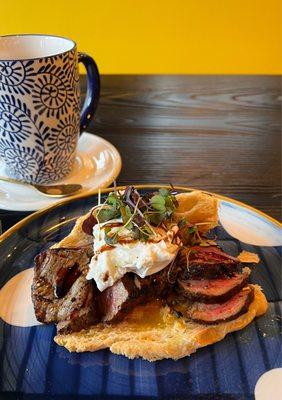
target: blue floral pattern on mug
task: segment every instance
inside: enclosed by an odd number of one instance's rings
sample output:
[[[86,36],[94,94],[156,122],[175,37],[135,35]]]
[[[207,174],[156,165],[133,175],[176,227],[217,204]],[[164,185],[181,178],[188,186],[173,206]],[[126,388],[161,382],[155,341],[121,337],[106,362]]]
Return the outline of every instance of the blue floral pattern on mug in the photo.
[[[0,61],[0,154],[5,163],[8,174],[20,179],[36,183],[49,183],[63,178],[71,171],[75,155],[75,151],[79,134],[79,100],[77,55],[76,48],[72,50],[59,55],[24,61]]]
[[[75,158],[75,153],[74,153],[67,158],[63,158],[63,160],[60,154],[56,155],[58,156],[53,156],[47,159],[47,161],[43,167],[40,170],[38,174],[38,179],[42,182],[44,182],[48,180],[54,181],[62,178],[67,175],[71,172],[73,163]]]
[[[56,128],[52,128],[48,141],[48,145],[51,151],[55,153],[58,152],[62,153],[66,155],[71,154],[75,149],[77,142],[78,138],[76,133],[79,128],[79,120],[75,114],[66,116],[64,120],[61,120],[58,124]]]
[[[17,94],[30,94],[33,87],[35,72],[33,66],[34,60],[30,60],[28,61],[0,61],[0,91],[7,89],[9,89],[9,92]]]
[[[9,139],[13,143],[21,143],[28,138],[31,131],[33,131],[35,135],[40,141],[41,137],[37,125],[36,127],[37,116],[35,116],[35,120],[32,120],[30,111],[24,103],[20,99],[16,99],[14,95],[5,95],[0,97],[0,139]]]
[[[27,181],[31,181],[34,169],[39,171],[44,164],[44,161],[42,153],[34,148],[32,149],[28,147],[22,146],[16,143],[9,142],[5,142],[5,140],[1,140],[0,145],[0,155],[5,161],[8,167],[16,178],[23,179]]]
[[[41,67],[38,72],[38,78],[35,84],[33,94],[35,111],[36,109],[40,115],[46,113],[47,117],[54,116],[58,118],[66,114],[68,108],[72,106],[77,100],[75,97],[75,93],[67,78],[67,68],[55,67],[51,64],[47,64],[47,66]]]

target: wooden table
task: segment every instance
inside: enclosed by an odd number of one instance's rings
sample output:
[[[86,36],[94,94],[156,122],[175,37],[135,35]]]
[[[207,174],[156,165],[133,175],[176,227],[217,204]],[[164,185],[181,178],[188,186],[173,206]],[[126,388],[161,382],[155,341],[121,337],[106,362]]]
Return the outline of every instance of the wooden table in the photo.
[[[123,161],[123,167],[117,184],[150,183],[172,183],[211,191],[238,199],[251,205],[278,219],[280,218],[281,204],[281,78],[276,76],[172,76],[111,75],[102,77],[102,90],[100,104],[95,118],[88,130],[112,142],[120,151]],[[4,230],[29,213],[0,211],[3,228]],[[85,79],[82,77],[82,92],[85,92]]]

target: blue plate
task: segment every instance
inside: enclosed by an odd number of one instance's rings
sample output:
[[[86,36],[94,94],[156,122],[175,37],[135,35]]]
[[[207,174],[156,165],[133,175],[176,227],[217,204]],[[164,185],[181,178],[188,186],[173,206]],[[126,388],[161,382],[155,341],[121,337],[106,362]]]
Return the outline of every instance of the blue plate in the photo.
[[[270,305],[268,312],[241,331],[230,334],[220,342],[199,350],[190,356],[177,361],[165,360],[151,363],[140,359],[132,360],[112,354],[107,349],[93,353],[72,354],[54,343],[55,326],[15,327],[0,320],[0,399],[144,399],[240,399],[253,398],[255,386],[260,376],[267,371],[282,366],[281,355],[280,325],[281,317],[281,271],[280,267],[281,245],[281,229],[278,223],[260,212],[242,204],[222,197],[219,214],[222,225],[215,230],[220,243],[227,252],[235,255],[243,249],[257,253],[261,261],[252,274],[251,280],[262,286]],[[93,195],[64,202],[33,214],[16,225],[0,237],[0,287],[4,286],[14,275],[32,266],[35,255],[54,244],[68,234],[72,228],[75,218],[86,212],[97,203],[97,196]],[[153,186],[147,186],[145,190],[153,190]],[[178,188],[179,192],[190,189]],[[236,238],[232,237],[227,231],[231,232]]]

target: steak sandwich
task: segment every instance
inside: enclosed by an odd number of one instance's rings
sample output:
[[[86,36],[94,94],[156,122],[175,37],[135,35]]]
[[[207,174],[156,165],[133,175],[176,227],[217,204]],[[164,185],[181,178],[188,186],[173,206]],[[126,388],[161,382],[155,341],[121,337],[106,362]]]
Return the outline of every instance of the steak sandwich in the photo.
[[[112,352],[125,355],[130,358],[142,357],[150,361],[166,358],[178,359],[192,353],[198,348],[221,340],[227,333],[243,328],[257,316],[263,314],[267,308],[267,302],[259,286],[248,283],[251,270],[258,261],[257,255],[245,252],[235,257],[224,253],[215,241],[207,238],[207,233],[218,224],[217,213],[218,202],[214,197],[198,192],[176,194],[171,190],[164,189],[141,196],[134,187],[127,187],[123,192],[113,191],[87,214],[79,218],[70,234],[59,243],[36,257],[32,296],[36,316],[39,321],[45,323],[55,323],[57,327],[56,343],[65,347],[70,351],[94,351],[108,347]]]

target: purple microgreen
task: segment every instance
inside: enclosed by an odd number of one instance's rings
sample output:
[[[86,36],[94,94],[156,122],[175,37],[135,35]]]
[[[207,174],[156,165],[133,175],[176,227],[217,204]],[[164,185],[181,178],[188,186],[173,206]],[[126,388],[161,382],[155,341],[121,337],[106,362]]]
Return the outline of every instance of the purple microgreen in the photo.
[[[176,198],[172,195],[171,190],[163,188],[154,193],[147,193],[142,196],[140,194],[133,186],[128,186],[123,193],[118,192],[115,185],[115,190],[109,194],[104,204],[101,205],[96,215],[99,223],[106,222],[118,218],[122,218],[123,227],[133,232],[131,233],[145,242],[152,235],[157,235],[152,226],[159,226],[164,222],[169,221],[177,205]],[[113,241],[112,237],[111,239],[106,239],[110,242]],[[116,232],[114,236],[118,237],[118,232]]]

